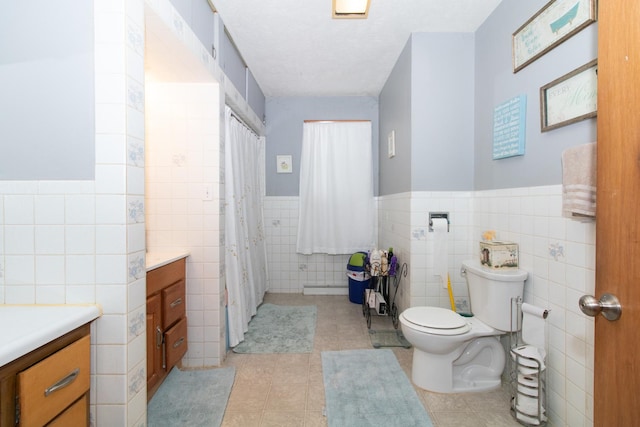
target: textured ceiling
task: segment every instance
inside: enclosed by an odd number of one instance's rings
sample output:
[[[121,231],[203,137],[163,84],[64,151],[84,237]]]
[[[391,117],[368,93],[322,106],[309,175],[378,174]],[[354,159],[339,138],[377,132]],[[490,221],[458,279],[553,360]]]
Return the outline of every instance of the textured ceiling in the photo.
[[[474,32],[502,0],[371,0],[368,19],[331,19],[331,0],[212,0],[241,54],[266,96],[378,96],[411,32]]]

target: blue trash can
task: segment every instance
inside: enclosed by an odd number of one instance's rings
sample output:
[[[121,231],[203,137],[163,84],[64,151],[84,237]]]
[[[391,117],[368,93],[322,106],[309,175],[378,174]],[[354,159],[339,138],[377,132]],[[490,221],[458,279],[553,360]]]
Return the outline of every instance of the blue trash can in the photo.
[[[368,274],[365,270],[365,260],[367,255],[366,252],[357,252],[352,255],[347,265],[347,273],[349,285],[349,299],[351,303],[362,304],[363,302],[363,294],[365,289],[369,287],[370,282],[370,278]]]

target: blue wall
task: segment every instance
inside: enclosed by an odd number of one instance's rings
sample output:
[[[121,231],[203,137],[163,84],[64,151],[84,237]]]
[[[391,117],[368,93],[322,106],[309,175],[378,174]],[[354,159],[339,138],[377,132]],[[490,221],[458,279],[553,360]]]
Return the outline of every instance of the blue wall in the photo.
[[[410,38],[397,61],[379,96],[380,126],[379,164],[380,176],[380,195],[395,194],[410,191],[412,167],[411,157],[412,151],[412,115],[411,50],[412,44]],[[396,156],[388,159],[388,148],[387,144],[388,136],[391,131],[395,131]]]
[[[62,0],[53,2],[4,2],[0,18],[0,132],[0,180],[93,180],[95,173],[95,98],[94,19],[93,2],[79,2],[72,0]],[[99,94],[103,103],[110,95],[102,90]]]
[[[458,191],[471,190],[473,186],[473,131],[474,111],[473,102],[474,80],[474,38],[472,33],[421,33],[412,35],[412,152],[412,166],[411,191]]]
[[[512,33],[547,4],[547,0],[532,0],[527,2],[502,2],[475,33],[419,33],[413,34],[398,59],[378,99],[370,97],[314,98],[271,98],[266,101],[267,139],[267,196],[298,196],[300,146],[303,120],[308,119],[372,119],[374,135],[374,172],[379,174],[375,194],[385,195],[411,191],[459,191],[525,187],[560,184],[562,179],[560,157],[563,150],[570,146],[596,141],[596,119],[589,119],[544,133],[540,129],[540,111],[539,88],[597,57],[597,23],[591,25],[515,74],[512,69]],[[525,155],[493,161],[493,111],[496,106],[518,95],[527,95]],[[275,157],[279,154],[293,154],[294,174],[275,174]],[[387,136],[395,130],[396,156],[390,160],[387,155]]]
[[[516,1],[503,1],[476,32],[475,85],[475,130],[474,134],[475,152],[474,163],[475,167],[474,186],[476,190],[524,187],[560,184],[562,180],[560,156],[563,150],[570,146],[596,141],[596,118],[590,119],[542,133],[540,129],[540,87],[597,58],[597,22],[591,25],[516,73],[513,73],[511,40],[513,32],[547,4],[547,0],[531,0],[526,2]],[[499,104],[520,94],[527,95],[527,110],[525,155],[501,160],[492,160],[493,124],[493,109]]]
[[[246,100],[250,107],[260,119],[264,120],[265,97],[253,75],[246,66],[242,57],[226,33],[223,21],[218,14],[213,12],[207,0],[169,0],[183,18],[208,52],[213,55],[215,60],[223,71],[226,77],[234,86],[242,97]]]
[[[266,196],[299,196],[299,172],[303,124],[304,120],[368,120],[372,121],[374,175],[374,190],[377,195],[378,158],[376,147],[378,147],[378,100],[373,97],[268,97],[266,101],[266,163],[265,167],[266,179]],[[293,174],[276,174],[276,155],[292,155],[293,167]]]
[[[385,195],[411,191],[452,191],[469,190],[473,189],[474,51],[474,38],[472,33],[414,33],[402,52],[380,94],[380,118],[381,128],[380,161],[380,195]],[[396,157],[388,158],[387,137],[392,130],[396,133]]]
[[[206,0],[170,0],[173,6],[188,24],[191,29],[201,42],[210,54],[214,41],[214,33],[215,29],[214,22],[214,13]]]
[[[264,95],[255,78],[249,69],[247,69],[247,78],[246,99],[249,106],[263,122],[265,118],[265,105],[266,99]]]

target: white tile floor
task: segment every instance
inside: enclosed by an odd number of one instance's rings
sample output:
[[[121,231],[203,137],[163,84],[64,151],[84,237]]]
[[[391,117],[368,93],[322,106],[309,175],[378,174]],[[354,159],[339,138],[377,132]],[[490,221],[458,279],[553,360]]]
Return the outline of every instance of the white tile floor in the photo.
[[[365,319],[360,305],[351,303],[346,296],[306,296],[298,294],[267,294],[264,302],[287,305],[316,305],[318,314],[314,350],[309,354],[229,354],[223,366],[236,366],[236,376],[223,421],[223,427],[305,426],[327,426],[327,421],[323,415],[324,393],[320,352],[329,350],[362,349],[372,348]],[[509,413],[509,389],[505,386],[500,390],[483,393],[451,394],[432,393],[415,388],[436,427],[472,426],[481,427],[519,426]],[[411,369],[412,349],[392,348],[409,379]],[[371,329],[393,329],[391,318],[373,316]]]

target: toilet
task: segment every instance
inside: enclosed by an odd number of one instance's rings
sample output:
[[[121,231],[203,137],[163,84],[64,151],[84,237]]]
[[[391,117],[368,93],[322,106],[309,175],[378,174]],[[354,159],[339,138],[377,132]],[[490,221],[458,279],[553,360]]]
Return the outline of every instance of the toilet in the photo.
[[[449,309],[437,307],[411,307],[400,314],[399,319],[403,335],[414,347],[412,371],[412,381],[419,387],[426,390],[443,393],[472,392],[485,391],[499,388],[506,360],[505,351],[499,339],[500,335],[517,329],[517,320],[511,316],[511,299],[523,296],[524,282],[529,274],[525,270],[517,269],[493,270],[482,266],[477,259],[462,262],[461,274],[466,277],[473,317],[464,317]]]

